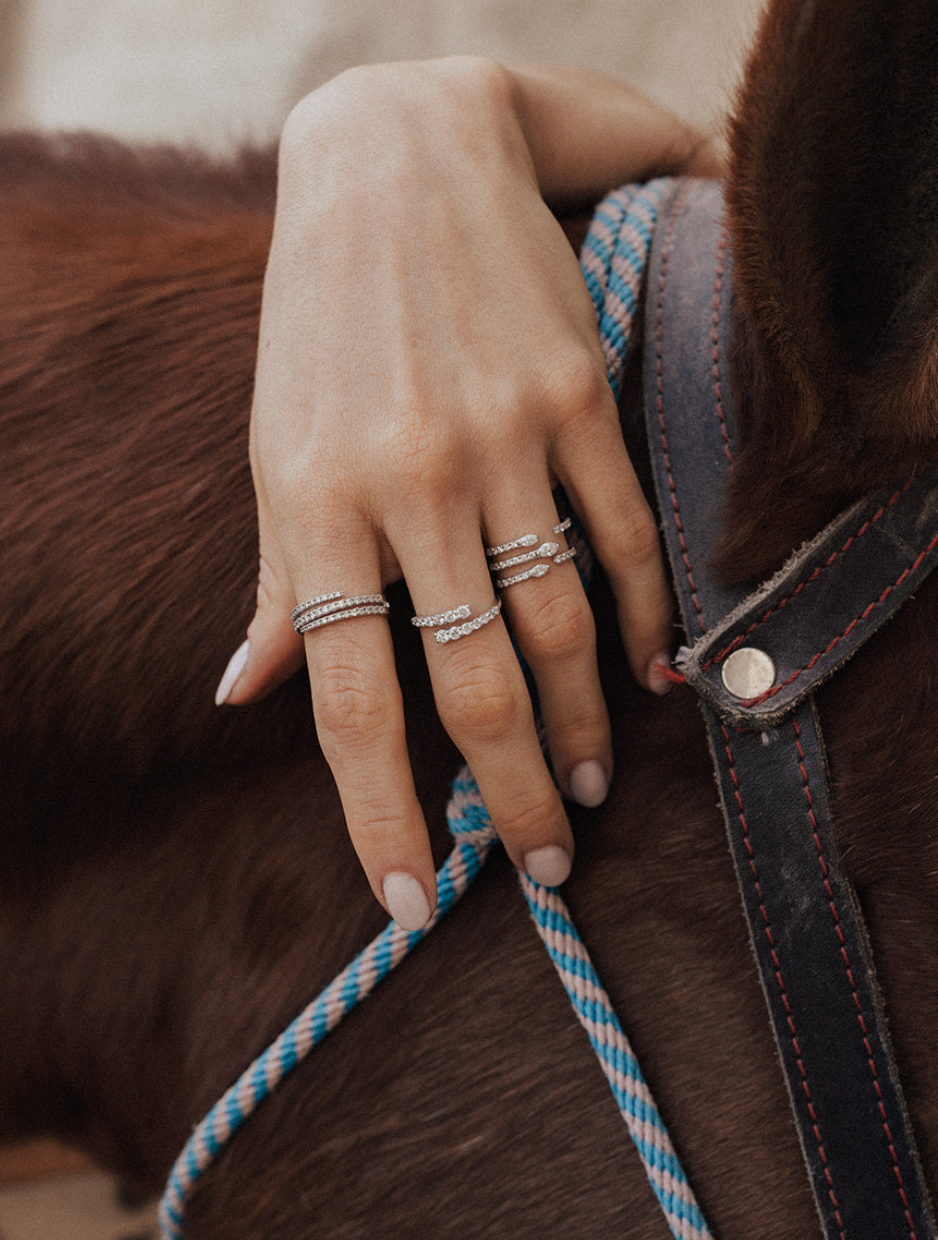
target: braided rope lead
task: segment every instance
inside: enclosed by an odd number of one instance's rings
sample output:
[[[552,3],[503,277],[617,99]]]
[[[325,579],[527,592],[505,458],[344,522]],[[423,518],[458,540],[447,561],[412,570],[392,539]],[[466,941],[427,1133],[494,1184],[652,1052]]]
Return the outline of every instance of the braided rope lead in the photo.
[[[521,885],[535,925],[601,1065],[673,1236],[680,1240],[713,1240],[626,1036],[558,891],[540,886],[521,873]],[[608,196],[597,209],[581,253],[581,264],[596,314],[610,385],[618,400],[635,315],[657,215],[671,183],[660,179],[643,187],[626,187]]]
[[[455,846],[438,874],[438,906],[428,925],[421,931],[406,933],[392,921],[249,1067],[199,1124],[173,1167],[160,1207],[160,1229],[165,1240],[182,1240],[186,1204],[198,1179],[234,1133],[281,1081],[422,939],[455,904],[480,871],[496,838],[477,785],[466,767],[454,782],[446,816]],[[539,932],[598,1057],[672,1233],[679,1240],[712,1240],[635,1058],[560,896],[522,876],[522,887]],[[657,213],[668,182],[654,182],[642,188],[618,190],[601,204],[584,246],[581,262],[596,313],[613,393],[619,394],[630,332]]]
[[[447,810],[448,824],[455,846],[438,873],[438,905],[429,923],[420,931],[406,932],[393,921],[310,1003],[272,1045],[256,1059],[198,1124],[172,1169],[159,1208],[159,1224],[164,1240],[182,1240],[186,1204],[201,1173],[210,1165],[227,1142],[278,1084],[399,964],[457,902],[478,875],[497,837],[474,780],[466,768],[452,784],[452,794]]]
[[[576,1014],[590,1040],[645,1169],[646,1175],[664,1214],[673,1236],[685,1240],[706,1240],[711,1236],[641,1070],[566,906],[556,890],[543,887],[521,873],[521,885],[540,936],[566,990]]]

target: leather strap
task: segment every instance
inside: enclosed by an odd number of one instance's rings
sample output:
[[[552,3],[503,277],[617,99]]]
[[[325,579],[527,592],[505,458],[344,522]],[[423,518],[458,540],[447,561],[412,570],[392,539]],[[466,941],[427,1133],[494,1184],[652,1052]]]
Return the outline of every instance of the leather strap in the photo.
[[[933,463],[897,487],[885,489],[847,509],[788,562],[780,572],[698,641],[682,669],[689,683],[734,727],[763,729],[777,726],[825,680],[834,673],[913,593],[938,562],[938,463]],[[777,672],[774,685],[753,699],[740,701],[726,689],[721,674],[726,658],[738,650],[754,646],[771,656]]]
[[[925,1240],[936,1232],[886,1031],[862,917],[839,860],[831,826],[824,750],[810,692],[895,610],[936,561],[938,469],[848,510],[774,579],[752,595],[721,587],[707,565],[721,525],[721,499],[733,462],[734,428],[726,365],[731,290],[730,265],[720,192],[714,184],[683,181],[661,213],[649,274],[645,368],[647,428],[662,521],[691,652],[684,673],[700,694],[734,862],[750,935],[824,1234],[839,1240]],[[747,642],[770,651],[778,672],[772,691],[740,703],[722,685],[722,663]]]

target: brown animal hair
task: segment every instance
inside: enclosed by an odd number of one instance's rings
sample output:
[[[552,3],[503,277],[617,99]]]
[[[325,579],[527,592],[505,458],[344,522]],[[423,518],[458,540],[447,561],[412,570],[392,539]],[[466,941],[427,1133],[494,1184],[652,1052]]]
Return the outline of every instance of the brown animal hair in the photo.
[[[732,158],[727,197],[733,236],[739,309],[734,352],[742,434],[721,559],[730,576],[759,579],[849,499],[903,477],[938,451],[938,198],[934,152],[938,134],[938,96],[933,88],[938,44],[938,10],[930,4],[832,3],[787,0],[768,8],[731,128]]]

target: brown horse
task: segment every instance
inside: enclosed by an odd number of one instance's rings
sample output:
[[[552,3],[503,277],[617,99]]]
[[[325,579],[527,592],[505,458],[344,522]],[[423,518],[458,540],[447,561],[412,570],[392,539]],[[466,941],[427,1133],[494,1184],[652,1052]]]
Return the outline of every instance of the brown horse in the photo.
[[[260,289],[271,225],[274,163],[262,156],[222,169],[169,153],[135,154],[100,141],[9,138],[0,147],[0,469],[2,853],[0,872],[0,1138],[52,1132],[83,1146],[133,1184],[156,1191],[191,1127],[249,1062],[384,923],[352,856],[330,777],[314,741],[305,680],[296,678],[259,706],[218,712],[211,692],[252,611],[256,531],[246,443]],[[738,288],[731,375],[741,437],[719,562],[730,580],[760,581],[846,502],[938,455],[936,256],[938,208],[938,10],[927,0],[779,0],[769,9],[738,105],[728,197]],[[511,867],[498,857],[452,916],[256,1113],[194,1194],[188,1233],[195,1240],[325,1237],[654,1237],[666,1231],[604,1082],[530,922]],[[722,1239],[801,1240],[819,1230],[740,910],[699,712],[688,689],[654,700],[630,684],[602,582],[594,590],[619,773],[603,809],[572,812],[579,848],[567,899],[657,1096],[709,1222]],[[933,705],[938,586],[934,579],[817,697],[828,746],[837,841],[867,918],[913,1125],[933,1196],[938,1190],[938,763]],[[427,820],[438,824],[456,756],[434,721],[417,636],[397,627],[401,672]]]

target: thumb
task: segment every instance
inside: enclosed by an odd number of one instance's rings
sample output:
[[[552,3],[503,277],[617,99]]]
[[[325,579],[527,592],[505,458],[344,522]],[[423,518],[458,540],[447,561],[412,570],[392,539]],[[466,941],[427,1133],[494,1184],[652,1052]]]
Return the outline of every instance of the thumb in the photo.
[[[293,628],[289,614],[296,601],[283,554],[273,528],[266,502],[259,496],[258,503],[260,557],[256,610],[247,632],[247,638],[232,656],[218,686],[215,699],[217,705],[241,705],[256,701],[271,692],[296,672],[304,663],[304,644]]]

